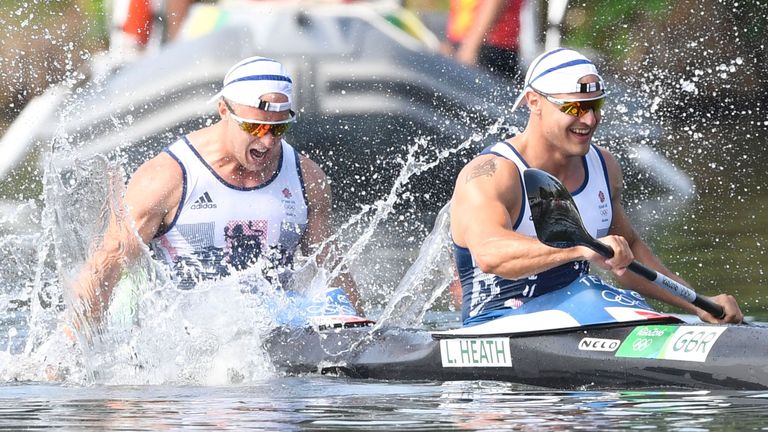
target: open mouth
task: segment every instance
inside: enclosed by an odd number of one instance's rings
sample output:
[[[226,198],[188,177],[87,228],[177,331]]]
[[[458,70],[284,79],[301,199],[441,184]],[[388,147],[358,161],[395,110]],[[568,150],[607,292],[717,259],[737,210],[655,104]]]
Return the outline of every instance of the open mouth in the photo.
[[[267,151],[259,151],[256,149],[250,149],[249,152],[252,158],[259,160],[265,157]]]

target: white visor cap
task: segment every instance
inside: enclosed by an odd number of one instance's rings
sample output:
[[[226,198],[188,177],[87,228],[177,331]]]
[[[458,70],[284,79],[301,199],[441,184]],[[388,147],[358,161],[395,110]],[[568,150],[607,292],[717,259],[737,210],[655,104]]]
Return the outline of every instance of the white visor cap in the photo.
[[[292,81],[286,69],[281,63],[269,58],[254,56],[240,61],[229,70],[224,77],[222,90],[210,100],[215,101],[222,97],[239,104],[258,108],[268,111],[279,112],[292,109]],[[279,103],[263,101],[261,97],[273,93],[283,94],[288,98],[288,102]]]
[[[516,109],[523,103],[526,92],[535,91],[548,94],[577,93],[588,93],[598,91],[605,93],[605,85],[594,64],[588,59],[577,51],[566,48],[557,48],[541,54],[532,62],[526,73],[524,88],[516,100],[512,109]],[[594,83],[583,84],[578,82],[582,77],[595,74],[598,78],[598,82]]]

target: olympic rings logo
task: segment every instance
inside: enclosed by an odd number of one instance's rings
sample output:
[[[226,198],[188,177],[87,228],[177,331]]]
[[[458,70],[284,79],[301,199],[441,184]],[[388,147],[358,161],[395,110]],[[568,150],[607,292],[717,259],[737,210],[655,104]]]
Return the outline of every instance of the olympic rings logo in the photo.
[[[624,293],[611,290],[604,289],[601,293],[602,298],[607,301],[612,302],[618,303],[625,306],[631,306],[644,305],[644,301],[640,295],[633,292],[634,291],[629,291],[631,297],[624,294]]]
[[[650,347],[652,343],[652,339],[644,338],[640,338],[642,339],[638,339],[633,343],[632,347],[633,351],[643,351]]]

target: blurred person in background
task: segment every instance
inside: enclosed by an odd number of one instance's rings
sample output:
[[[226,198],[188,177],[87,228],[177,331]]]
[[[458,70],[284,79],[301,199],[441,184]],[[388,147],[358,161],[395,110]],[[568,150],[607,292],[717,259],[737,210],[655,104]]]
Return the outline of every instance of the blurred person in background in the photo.
[[[155,23],[163,24],[164,35],[159,35],[162,41],[171,41],[176,38],[192,4],[198,2],[214,3],[216,0],[113,0],[110,5],[112,21],[111,42],[111,49],[122,51],[128,55],[134,55],[145,49],[150,43],[151,38],[157,37]]]
[[[129,59],[147,48],[153,39],[157,39],[162,43],[173,41],[178,37],[184,21],[194,3],[217,3],[217,0],[112,0],[109,5],[112,19],[111,43],[111,49],[120,52]],[[324,3],[353,3],[360,0],[325,0]],[[266,0],[249,0],[253,3]],[[310,1],[306,3],[318,3],[318,1]],[[155,27],[160,24],[160,31]],[[162,34],[157,33],[162,30]]]
[[[443,45],[443,52],[465,65],[481,67],[503,78],[517,82],[521,80],[518,49],[520,26],[520,16],[523,0],[450,0],[450,6],[446,34],[447,39]]]

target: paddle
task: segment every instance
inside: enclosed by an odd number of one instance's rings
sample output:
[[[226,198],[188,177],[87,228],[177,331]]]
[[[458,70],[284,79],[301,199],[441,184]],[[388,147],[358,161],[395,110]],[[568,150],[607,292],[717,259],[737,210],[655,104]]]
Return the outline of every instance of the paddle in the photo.
[[[557,178],[541,170],[535,169],[526,169],[523,174],[525,187],[538,239],[549,247],[566,248],[578,245],[585,246],[607,258],[613,257],[614,253],[611,247],[596,240],[586,231],[577,208],[570,193]],[[660,287],[706,311],[719,319],[725,316],[723,308],[708,298],[700,296],[693,290],[633,260],[628,269],[652,282]]]

